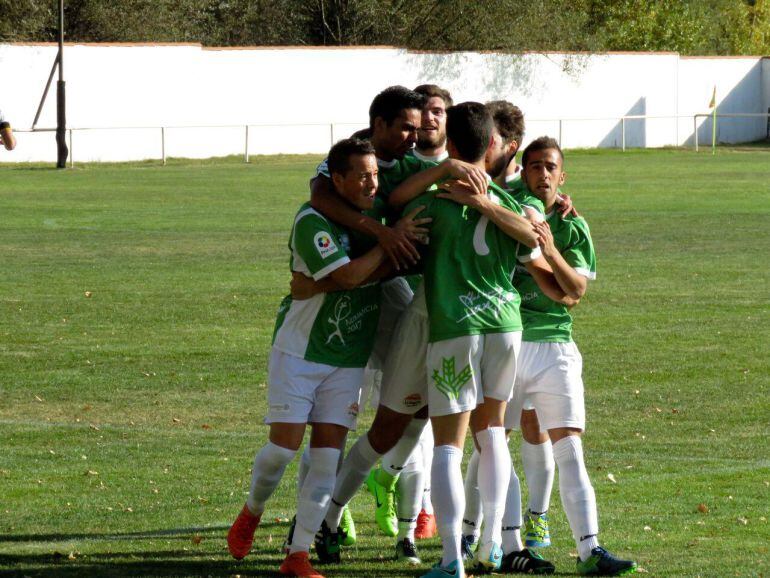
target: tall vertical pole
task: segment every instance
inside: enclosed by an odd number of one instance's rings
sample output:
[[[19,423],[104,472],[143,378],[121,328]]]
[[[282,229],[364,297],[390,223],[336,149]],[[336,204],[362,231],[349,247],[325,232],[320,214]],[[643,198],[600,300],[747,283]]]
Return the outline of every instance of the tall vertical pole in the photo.
[[[63,51],[64,29],[64,0],[59,0],[59,30],[58,41],[59,45],[58,60],[58,69],[59,75],[57,83],[57,127],[56,131],[57,153],[57,168],[65,168],[68,154],[68,149],[66,141],[66,94],[63,70]]]

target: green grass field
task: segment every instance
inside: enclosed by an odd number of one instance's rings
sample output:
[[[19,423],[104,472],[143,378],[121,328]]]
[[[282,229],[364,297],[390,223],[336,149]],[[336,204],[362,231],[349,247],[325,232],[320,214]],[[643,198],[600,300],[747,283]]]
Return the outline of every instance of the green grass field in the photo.
[[[44,167],[0,166],[0,574],[74,576],[273,575],[282,557],[279,550],[294,503],[295,469],[292,465],[265,516],[253,553],[239,564],[226,553],[225,533],[244,501],[253,455],[267,437],[262,421],[266,392],[266,361],[275,310],[288,285],[286,241],[292,217],[304,198],[316,157],[264,157],[245,165],[233,159],[206,162],[174,161],[169,164],[87,165],[59,172]],[[613,552],[636,559],[645,573],[657,576],[770,576],[770,265],[770,151],[724,149],[715,156],[682,151],[574,151],[567,155],[567,190],[590,223],[599,259],[599,277],[576,312],[576,339],[584,355],[588,424],[585,440],[587,462],[598,497],[602,542]],[[392,542],[374,533],[372,500],[363,492],[352,502],[360,539],[328,577],[420,576],[391,562]],[[544,552],[564,575],[575,571],[574,545],[555,489],[551,514],[554,545]],[[426,566],[439,556],[438,540],[419,543]]]

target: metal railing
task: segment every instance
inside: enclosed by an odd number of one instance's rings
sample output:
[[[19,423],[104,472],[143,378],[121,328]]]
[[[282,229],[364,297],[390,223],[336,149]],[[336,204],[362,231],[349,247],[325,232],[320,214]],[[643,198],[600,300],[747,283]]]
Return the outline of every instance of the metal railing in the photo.
[[[69,165],[73,168],[75,161],[74,132],[118,130],[157,130],[159,136],[160,158],[164,166],[167,162],[167,151],[166,134],[168,130],[191,129],[243,129],[243,162],[250,163],[249,141],[251,129],[282,128],[328,127],[330,146],[334,144],[336,138],[335,127],[361,127],[364,123],[343,122],[339,123],[254,124],[216,125],[184,125],[138,126],[90,127],[72,127],[67,129],[67,134],[69,149]],[[620,150],[627,150],[627,122],[637,120],[672,120],[677,123],[675,140],[679,142],[679,121],[683,119],[692,119],[694,146],[695,150],[699,151],[698,119],[713,117],[713,113],[700,113],[693,115],[626,115],[617,117],[553,118],[528,118],[526,123],[558,123],[558,141],[561,146],[564,141],[564,123],[585,122],[620,122]],[[768,118],[768,137],[770,137],[770,109],[767,113],[717,113],[716,117],[741,118]],[[33,129],[16,129],[15,132],[22,133],[55,132],[56,128],[37,128]]]

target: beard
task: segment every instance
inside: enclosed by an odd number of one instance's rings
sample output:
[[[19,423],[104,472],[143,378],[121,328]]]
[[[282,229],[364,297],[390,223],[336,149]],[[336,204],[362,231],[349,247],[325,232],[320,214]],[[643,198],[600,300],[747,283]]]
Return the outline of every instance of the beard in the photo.
[[[441,134],[437,131],[434,133],[426,133],[418,131],[417,149],[435,148],[443,146],[446,142],[446,134]]]

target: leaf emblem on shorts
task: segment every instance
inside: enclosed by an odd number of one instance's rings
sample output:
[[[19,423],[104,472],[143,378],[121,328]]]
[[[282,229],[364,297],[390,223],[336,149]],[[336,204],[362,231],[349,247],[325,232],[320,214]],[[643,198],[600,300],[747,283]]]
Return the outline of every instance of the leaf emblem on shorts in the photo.
[[[472,371],[470,365],[466,365],[457,375],[455,357],[449,358],[442,358],[442,374],[434,369],[432,377],[437,389],[450,400],[457,400],[461,389],[468,382],[472,376]]]

